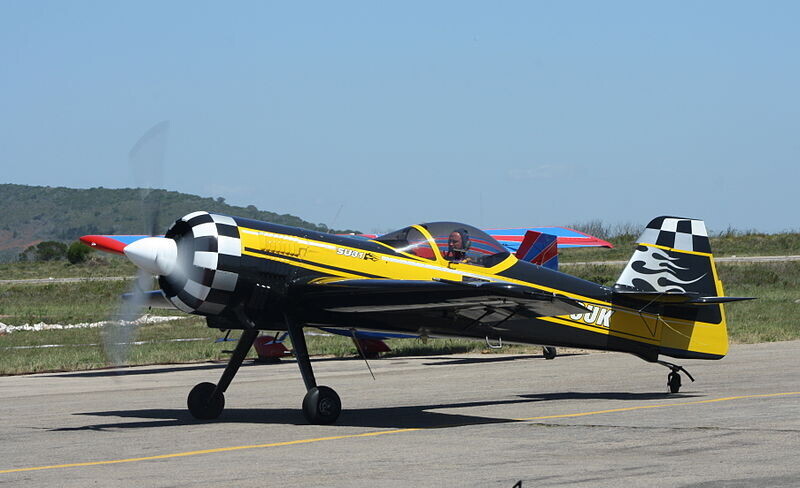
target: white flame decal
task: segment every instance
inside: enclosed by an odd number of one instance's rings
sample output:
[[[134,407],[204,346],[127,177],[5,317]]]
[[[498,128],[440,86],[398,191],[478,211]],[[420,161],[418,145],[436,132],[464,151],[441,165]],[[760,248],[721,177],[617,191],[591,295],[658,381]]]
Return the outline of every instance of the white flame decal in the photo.
[[[696,278],[687,280],[679,279],[678,272],[690,270],[675,263],[681,258],[672,257],[662,252],[656,247],[645,247],[646,251],[637,250],[620,277],[618,284],[641,289],[641,281],[652,287],[652,291],[676,291],[684,293],[688,291],[681,285],[689,285],[697,282],[704,278],[707,272]]]

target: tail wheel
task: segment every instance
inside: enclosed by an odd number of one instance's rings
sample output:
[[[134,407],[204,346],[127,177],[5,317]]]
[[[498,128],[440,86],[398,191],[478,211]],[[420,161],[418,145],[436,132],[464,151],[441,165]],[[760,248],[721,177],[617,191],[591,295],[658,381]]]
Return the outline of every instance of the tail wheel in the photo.
[[[224,408],[225,402],[223,393],[219,392],[215,395],[216,385],[208,382],[204,382],[196,385],[190,392],[187,399],[187,405],[190,413],[194,418],[202,420],[210,420],[218,418]]]
[[[678,393],[680,389],[681,385],[681,379],[680,374],[675,372],[671,372],[668,376],[668,380],[667,384],[671,393]]]

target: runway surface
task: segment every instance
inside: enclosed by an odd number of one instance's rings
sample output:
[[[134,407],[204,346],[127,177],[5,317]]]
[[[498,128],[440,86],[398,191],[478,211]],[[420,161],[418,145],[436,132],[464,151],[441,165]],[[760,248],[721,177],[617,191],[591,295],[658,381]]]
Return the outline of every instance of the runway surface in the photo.
[[[196,382],[218,380],[223,364],[207,364],[0,378],[0,485],[5,486],[384,486],[512,486],[521,479],[523,486],[618,486],[701,487],[800,486],[800,358],[800,341],[736,346],[720,361],[682,361],[697,380],[673,395],[665,394],[667,369],[624,354],[598,353],[566,355],[549,362],[538,356],[467,355],[388,359],[370,362],[378,380],[372,380],[362,360],[315,360],[318,381],[339,391],[345,409],[336,426],[308,426],[299,409],[304,389],[295,363],[244,366],[226,394],[226,409],[219,421],[195,422],[185,410],[185,396]]]

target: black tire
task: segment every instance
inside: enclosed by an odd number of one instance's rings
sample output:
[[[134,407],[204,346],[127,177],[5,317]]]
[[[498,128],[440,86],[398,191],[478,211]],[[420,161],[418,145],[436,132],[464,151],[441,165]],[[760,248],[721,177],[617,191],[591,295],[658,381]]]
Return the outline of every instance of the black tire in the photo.
[[[218,418],[224,408],[225,404],[224,396],[221,392],[215,395],[214,392],[216,388],[215,384],[207,382],[203,382],[196,385],[190,392],[187,398],[187,405],[190,413],[194,418],[202,420],[210,420]]]
[[[557,351],[555,347],[551,346],[543,346],[543,355],[546,360],[550,360],[554,359],[557,355]]]
[[[668,376],[668,382],[667,384],[671,393],[678,393],[680,389],[681,385],[681,379],[680,374],[675,372],[671,372]]]
[[[309,390],[305,396],[303,402],[303,412],[309,423],[321,425],[334,423],[337,420],[341,411],[341,400],[334,390],[325,386],[319,386]]]

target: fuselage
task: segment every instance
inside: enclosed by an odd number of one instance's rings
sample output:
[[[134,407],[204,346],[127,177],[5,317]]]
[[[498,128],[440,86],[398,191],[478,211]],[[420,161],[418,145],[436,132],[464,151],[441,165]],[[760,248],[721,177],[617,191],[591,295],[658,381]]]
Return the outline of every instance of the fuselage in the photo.
[[[331,234],[236,217],[196,212],[177,220],[164,237],[172,241],[166,262],[173,271],[159,277],[160,288],[172,305],[186,312],[206,316],[210,328],[283,330],[290,316],[306,325],[407,333],[422,336],[453,336],[523,343],[629,352],[652,362],[662,353],[673,357],[718,359],[727,353],[727,336],[722,305],[678,306],[622,293],[618,290],[517,259],[495,239],[477,228],[454,222],[436,222],[411,226],[371,239]],[[698,252],[696,258],[707,263],[708,280],[722,291],[710,253]],[[424,294],[436,293],[436,301]],[[535,300],[551,301],[547,306]]]
[[[235,218],[239,227],[242,251],[240,273],[242,281],[266,292],[268,305],[258,312],[257,327],[269,330],[283,329],[283,311],[290,306],[309,325],[345,327],[436,336],[453,336],[504,341],[629,352],[651,360],[658,355],[657,336],[643,337],[638,323],[630,326],[631,331],[625,330],[624,321],[614,318],[627,312],[611,306],[611,288],[519,260],[510,253],[488,266],[448,261],[433,244],[434,256],[427,258],[404,252],[378,241],[323,233],[241,218]],[[406,312],[346,314],[305,307],[302,302],[293,302],[292,287],[317,280],[332,280],[353,279],[485,281],[519,284],[578,300],[590,310],[586,313],[552,317],[533,317],[523,314],[511,316],[484,316],[483,310],[473,313],[443,311],[439,314],[428,313],[421,321],[420,313],[412,309]],[[630,320],[640,322],[640,314],[630,310]],[[429,236],[435,244],[436,236]]]

